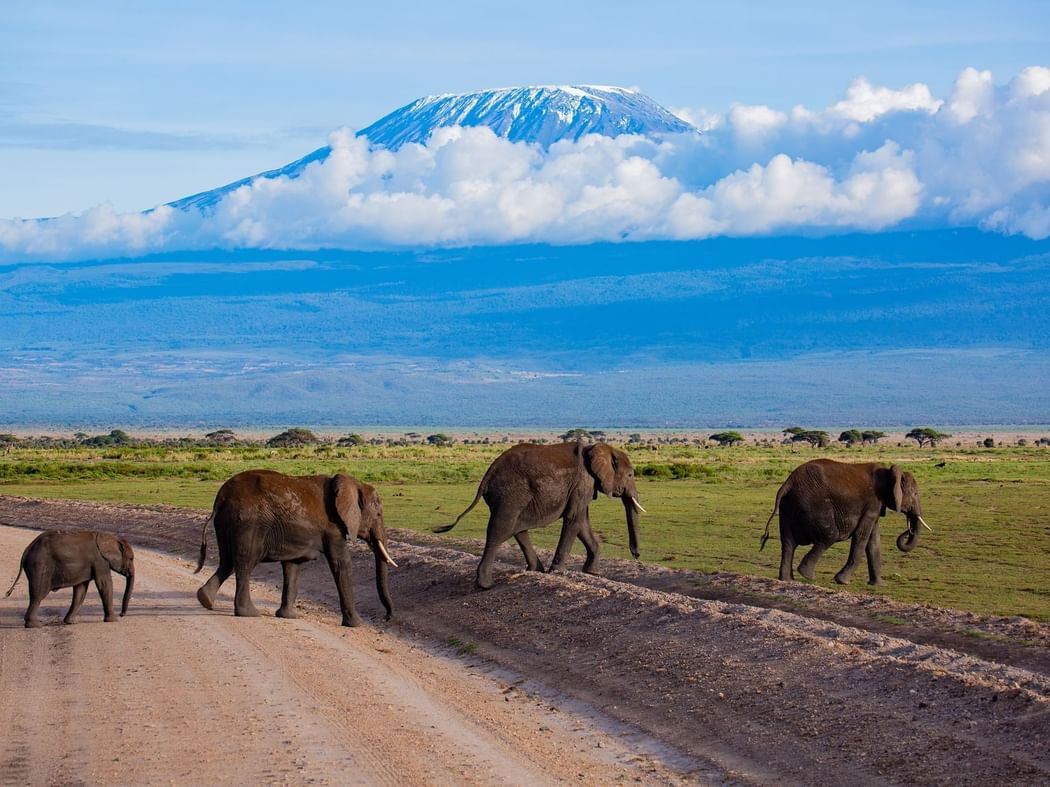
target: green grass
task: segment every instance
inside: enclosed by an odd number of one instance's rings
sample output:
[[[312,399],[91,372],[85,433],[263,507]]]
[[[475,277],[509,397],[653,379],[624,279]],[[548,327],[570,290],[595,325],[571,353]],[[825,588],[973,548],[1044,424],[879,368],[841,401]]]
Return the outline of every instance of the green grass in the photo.
[[[914,473],[920,483],[925,517],[936,532],[924,533],[918,548],[906,556],[895,549],[894,539],[906,526],[903,518],[890,512],[882,522],[884,586],[867,587],[864,566],[858,568],[848,592],[877,594],[900,600],[966,609],[983,614],[1020,615],[1050,621],[1050,450],[1036,447],[987,449],[950,447],[933,449],[891,445],[821,450],[786,446],[714,448],[660,445],[627,448],[636,466],[642,503],[650,511],[641,521],[642,559],[670,567],[776,576],[779,559],[777,536],[759,553],[758,542],[779,484],[798,463],[821,455],[848,461],[898,462]],[[379,487],[383,495],[388,526],[425,530],[448,523],[471,502],[484,469],[506,446],[395,447],[203,448],[14,449],[0,458],[0,493],[25,495],[209,507],[221,482],[242,469],[265,467],[291,473],[348,472]],[[602,497],[591,506],[592,522],[604,539],[603,555],[627,557],[627,533],[621,504]],[[831,578],[846,559],[848,541],[831,548],[817,567],[817,584],[835,588]],[[488,513],[481,504],[450,535],[483,538]],[[532,533],[538,548],[554,548],[559,530],[554,526]]]
[[[447,644],[456,650],[457,654],[462,655],[472,655],[476,652],[478,647],[477,644],[465,641],[453,636],[447,639]]]

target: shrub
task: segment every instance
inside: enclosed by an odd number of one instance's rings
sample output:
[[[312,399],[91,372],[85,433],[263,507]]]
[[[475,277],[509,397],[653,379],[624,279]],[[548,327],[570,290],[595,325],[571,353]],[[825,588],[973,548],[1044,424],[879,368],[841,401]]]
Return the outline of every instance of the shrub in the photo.
[[[739,432],[731,431],[724,432],[721,432],[710,435],[709,439],[715,441],[721,446],[730,446],[737,443],[743,442],[743,437]]]
[[[299,427],[289,429],[271,438],[267,441],[267,445],[271,447],[299,447],[320,443],[319,439],[311,430],[304,428]]]

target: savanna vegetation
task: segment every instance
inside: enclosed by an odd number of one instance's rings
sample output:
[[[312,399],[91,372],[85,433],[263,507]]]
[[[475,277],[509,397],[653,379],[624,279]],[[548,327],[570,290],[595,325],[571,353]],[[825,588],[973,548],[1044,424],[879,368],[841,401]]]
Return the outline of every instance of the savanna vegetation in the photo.
[[[882,522],[884,587],[868,588],[859,570],[848,592],[886,595],[898,600],[958,608],[985,614],[1020,615],[1050,621],[1050,441],[988,447],[983,439],[966,444],[942,435],[935,444],[874,438],[830,441],[823,434],[800,428],[787,431],[783,440],[648,439],[637,433],[622,441],[636,467],[642,501],[649,513],[640,521],[644,561],[707,572],[734,571],[775,578],[780,555],[776,537],[759,553],[758,542],[780,483],[797,464],[815,457],[902,464],[919,480],[925,517],[934,528],[910,555],[899,554],[892,542],[907,523],[891,511]],[[507,438],[464,441],[445,434],[412,433],[394,440],[366,439],[356,434],[332,441],[291,431],[278,441],[245,441],[224,429],[197,440],[140,441],[116,430],[108,435],[34,440],[4,435],[0,455],[0,493],[209,508],[221,482],[242,469],[269,468],[293,474],[347,472],[381,488],[388,526],[424,530],[447,523],[468,505],[487,466],[510,443]],[[604,538],[603,555],[627,558],[627,533],[620,504],[603,498],[591,505],[592,521]],[[848,541],[829,550],[818,567],[818,583],[828,587],[846,557]],[[459,524],[454,536],[483,538],[487,516],[483,505]],[[557,526],[533,533],[539,548],[554,548]],[[604,433],[586,432],[586,439],[604,439]],[[575,438],[584,429],[564,433]]]

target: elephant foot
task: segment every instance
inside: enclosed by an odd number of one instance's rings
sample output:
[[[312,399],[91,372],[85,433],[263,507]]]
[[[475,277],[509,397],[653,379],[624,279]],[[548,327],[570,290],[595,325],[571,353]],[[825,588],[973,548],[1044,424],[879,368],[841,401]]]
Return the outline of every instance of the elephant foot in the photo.
[[[120,616],[115,614],[109,614],[104,617],[104,622],[116,622],[120,620]]]
[[[805,568],[800,566],[798,573],[805,579],[812,582],[815,578],[815,569],[811,568]],[[836,575],[836,581],[839,579]]]
[[[347,627],[358,627],[363,625],[363,621],[356,612],[349,615],[344,613],[341,624]]]
[[[868,585],[879,586],[884,584],[882,578],[872,578],[868,580]]]
[[[846,574],[839,573],[835,575],[834,580],[837,584],[848,585],[850,581],[850,575]]]
[[[206,586],[201,586],[197,592],[197,598],[199,602],[205,609],[212,610],[213,608],[213,599],[206,589]]]
[[[25,628],[39,628],[44,626],[43,622],[36,618],[25,620]]]
[[[564,573],[565,569],[563,564],[554,564],[552,563],[549,567],[547,573],[555,574],[556,573]]]
[[[597,570],[592,567],[584,566],[582,570],[585,574],[593,575],[597,576],[598,574]]]
[[[291,619],[297,619],[299,616],[295,609],[291,607],[288,608],[282,607],[276,611],[275,616],[280,618]]]
[[[73,625],[79,622],[79,617],[68,617],[68,616],[63,619],[63,623],[67,625]]]
[[[235,606],[234,614],[238,617],[259,617],[261,614],[257,608],[253,605],[249,606]]]

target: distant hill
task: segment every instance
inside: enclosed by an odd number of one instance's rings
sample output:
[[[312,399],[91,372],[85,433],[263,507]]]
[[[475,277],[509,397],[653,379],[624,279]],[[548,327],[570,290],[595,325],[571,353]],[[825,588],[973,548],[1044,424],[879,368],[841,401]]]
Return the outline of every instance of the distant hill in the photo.
[[[39,265],[7,266],[0,294],[0,425],[86,418],[116,426],[249,423],[501,425],[772,426],[796,423],[861,424],[1049,423],[1050,415],[1050,243],[965,230],[804,238],[768,238],[560,247],[541,245],[406,252],[196,252],[84,263],[61,270]]]

